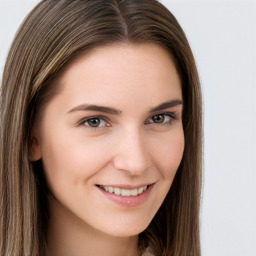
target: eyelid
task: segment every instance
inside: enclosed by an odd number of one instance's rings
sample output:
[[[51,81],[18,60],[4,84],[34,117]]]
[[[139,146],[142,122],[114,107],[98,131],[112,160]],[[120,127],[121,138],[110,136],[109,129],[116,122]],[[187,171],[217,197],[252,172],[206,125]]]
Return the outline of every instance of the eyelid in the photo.
[[[151,116],[145,123],[145,124],[149,124],[164,125],[169,124],[178,119],[178,113],[174,112],[163,112],[161,113],[157,113]],[[158,115],[161,115],[170,117],[171,120],[170,120],[166,122],[161,123],[157,123],[150,121],[149,120]]]
[[[107,117],[100,115],[92,115],[94,116],[89,116],[81,119],[77,124],[77,126],[85,125],[85,123],[92,119],[97,119],[97,118],[102,120],[109,124],[109,121]],[[87,128],[98,129],[103,128],[105,127],[93,127],[86,125]],[[106,126],[107,128],[107,125]]]
[[[93,129],[101,129],[112,126],[110,124],[109,118],[105,116],[99,115],[93,115],[80,119],[76,126],[85,126],[86,128]],[[180,112],[178,111],[173,112],[175,111],[170,112],[170,111],[168,112],[161,112],[150,116],[145,123],[146,125],[151,124],[162,125],[166,125],[170,124],[174,121],[180,118],[180,116],[179,118]],[[91,119],[97,118],[102,120],[106,122],[107,125],[106,125],[102,127],[94,127],[87,125],[85,125],[85,122],[87,122]],[[171,120],[161,123],[157,123],[150,121],[148,121],[154,117],[154,116],[158,116],[156,115],[165,115],[169,116]]]

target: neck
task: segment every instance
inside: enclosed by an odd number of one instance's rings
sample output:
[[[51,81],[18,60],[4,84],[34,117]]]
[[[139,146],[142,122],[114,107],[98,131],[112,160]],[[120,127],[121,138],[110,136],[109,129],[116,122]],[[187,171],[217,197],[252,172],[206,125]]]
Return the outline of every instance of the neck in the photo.
[[[69,255],[78,256],[86,255],[95,256],[101,255],[108,256],[138,256],[137,246],[138,242],[138,236],[126,237],[115,237],[107,234],[95,229],[79,218],[54,199],[50,199],[49,202],[49,213],[50,217],[48,225],[47,240],[48,251],[47,255],[52,256],[71,256]]]

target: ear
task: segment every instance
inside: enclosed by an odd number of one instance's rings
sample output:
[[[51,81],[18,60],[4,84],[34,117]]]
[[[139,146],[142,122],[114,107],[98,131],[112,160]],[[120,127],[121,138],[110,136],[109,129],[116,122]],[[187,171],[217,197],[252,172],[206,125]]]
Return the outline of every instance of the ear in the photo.
[[[41,159],[41,157],[42,157],[40,144],[38,138],[35,136],[31,136],[29,143],[29,160],[33,162],[33,161],[37,161]]]

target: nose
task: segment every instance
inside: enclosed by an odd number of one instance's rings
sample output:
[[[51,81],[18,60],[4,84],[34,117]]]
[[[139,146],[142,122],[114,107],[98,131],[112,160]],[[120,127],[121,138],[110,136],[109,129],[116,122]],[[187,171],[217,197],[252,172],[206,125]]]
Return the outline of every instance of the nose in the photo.
[[[126,171],[133,175],[140,175],[147,170],[150,166],[151,160],[146,143],[146,138],[137,130],[133,129],[133,131],[129,130],[119,136],[118,145],[116,148],[116,151],[113,162],[116,169]]]

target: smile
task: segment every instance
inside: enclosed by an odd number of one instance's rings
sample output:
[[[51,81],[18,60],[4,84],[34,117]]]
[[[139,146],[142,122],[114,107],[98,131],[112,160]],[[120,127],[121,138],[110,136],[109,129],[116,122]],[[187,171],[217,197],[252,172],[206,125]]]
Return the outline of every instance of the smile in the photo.
[[[150,195],[152,190],[154,186],[154,183],[152,183],[147,185],[143,184],[142,186],[142,184],[136,187],[128,185],[96,185],[96,186],[103,196],[107,198],[113,202],[125,207],[133,207],[138,206],[144,203]]]
[[[146,191],[149,186],[145,186],[133,189],[124,189],[116,187],[112,187],[99,185],[98,187],[99,187],[105,191],[105,192],[112,193],[116,195],[127,197],[130,196],[134,196],[134,197],[139,195]]]

